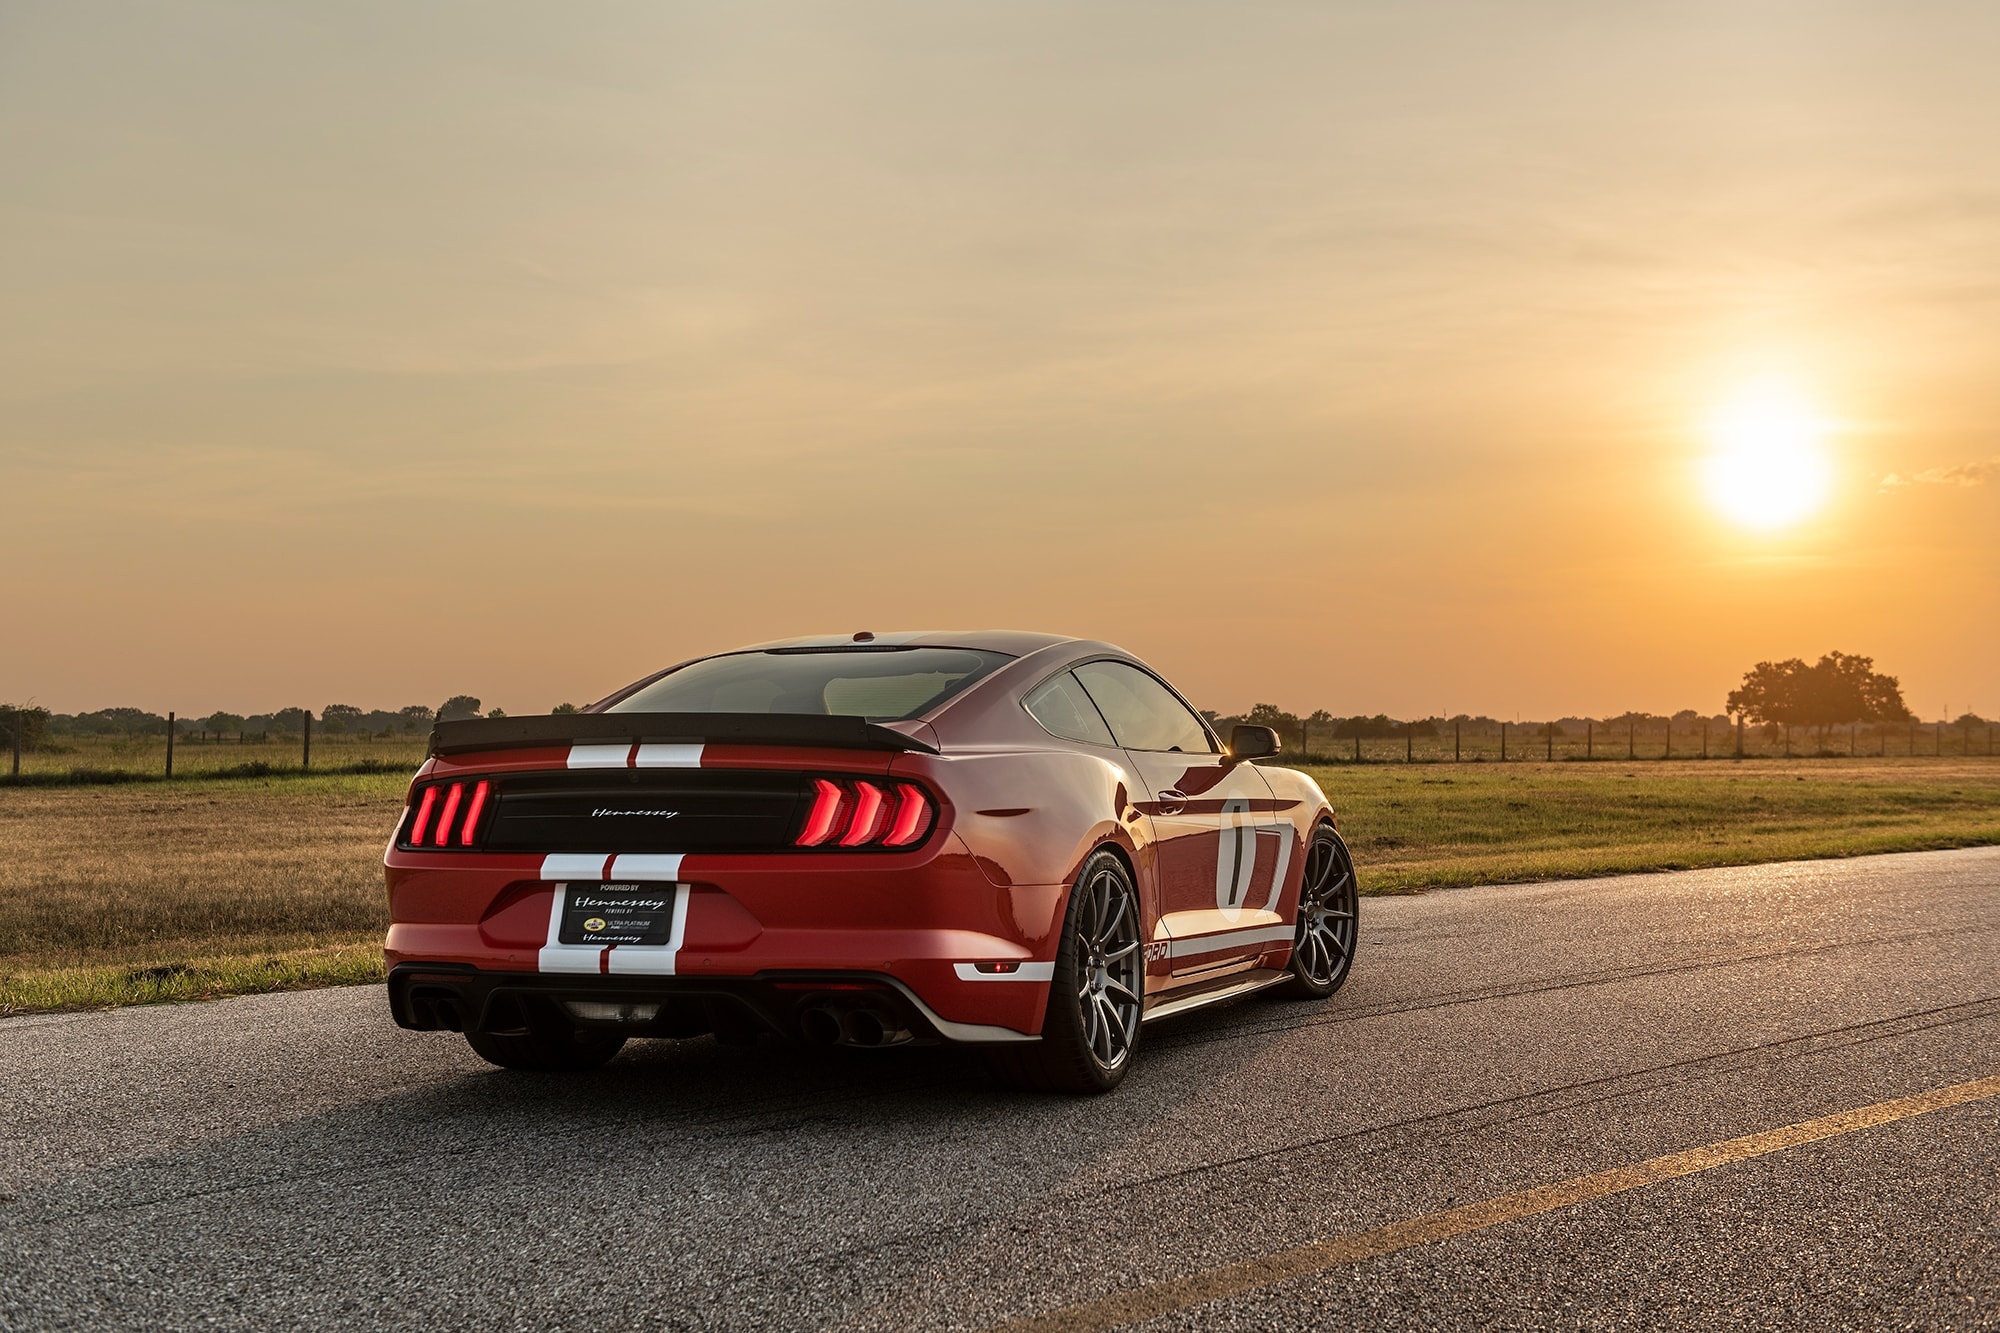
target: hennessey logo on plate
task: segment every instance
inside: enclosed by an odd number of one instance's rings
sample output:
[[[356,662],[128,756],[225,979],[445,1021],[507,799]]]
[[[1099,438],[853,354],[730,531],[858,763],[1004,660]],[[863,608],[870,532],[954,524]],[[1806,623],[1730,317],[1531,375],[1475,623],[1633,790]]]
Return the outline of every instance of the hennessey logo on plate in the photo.
[[[620,810],[597,808],[592,810],[590,817],[594,818],[609,817],[627,817],[638,816],[662,818],[673,818],[680,812],[671,810]]]

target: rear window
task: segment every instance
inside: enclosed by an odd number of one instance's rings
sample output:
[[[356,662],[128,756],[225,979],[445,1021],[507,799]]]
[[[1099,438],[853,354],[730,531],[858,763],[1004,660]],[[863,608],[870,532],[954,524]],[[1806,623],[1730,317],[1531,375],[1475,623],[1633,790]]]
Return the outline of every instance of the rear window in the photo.
[[[1012,659],[1004,654],[976,650],[927,647],[861,647],[833,649],[785,649],[731,654],[690,663],[609,707],[610,712],[703,712],[858,716],[873,721],[899,721],[918,717]]]

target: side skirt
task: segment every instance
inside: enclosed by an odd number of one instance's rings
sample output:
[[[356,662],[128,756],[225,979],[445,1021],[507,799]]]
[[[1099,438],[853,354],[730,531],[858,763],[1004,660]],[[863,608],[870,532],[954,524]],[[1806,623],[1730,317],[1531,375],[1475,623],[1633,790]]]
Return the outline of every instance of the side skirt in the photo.
[[[1291,974],[1285,969],[1258,969],[1249,973],[1232,976],[1226,983],[1197,993],[1176,995],[1148,1008],[1141,1019],[1144,1023],[1245,996],[1281,983]]]

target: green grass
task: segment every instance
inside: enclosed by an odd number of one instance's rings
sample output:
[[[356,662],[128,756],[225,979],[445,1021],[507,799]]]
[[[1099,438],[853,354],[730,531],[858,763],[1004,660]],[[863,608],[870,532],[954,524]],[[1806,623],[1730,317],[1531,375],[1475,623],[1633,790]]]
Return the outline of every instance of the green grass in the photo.
[[[2000,764],[1986,759],[1917,759],[1515,764],[1334,766],[1309,768],[1333,804],[1368,891],[1383,892],[1928,849],[2000,842]]]
[[[0,789],[0,1015],[380,980],[386,909],[380,858],[407,785],[403,771]],[[2000,843],[2000,761],[1915,759],[1865,760],[1341,765],[1311,768],[1336,808],[1368,891],[1379,892]]]

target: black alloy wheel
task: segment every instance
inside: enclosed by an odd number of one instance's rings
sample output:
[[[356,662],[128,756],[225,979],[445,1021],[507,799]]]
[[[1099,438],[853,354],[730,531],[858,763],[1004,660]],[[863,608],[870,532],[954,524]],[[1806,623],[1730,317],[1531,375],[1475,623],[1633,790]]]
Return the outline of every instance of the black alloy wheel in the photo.
[[[1144,964],[1138,896],[1124,862],[1109,851],[1097,853],[1087,862],[1072,889],[1063,926],[1040,1042],[1015,1048],[1001,1047],[994,1052],[996,1066],[1013,1082],[1041,1090],[1092,1093],[1109,1091],[1123,1078],[1139,1042],[1143,1012]]]
[[[1352,859],[1342,839],[1330,824],[1322,823],[1315,829],[1307,850],[1289,979],[1278,993],[1297,998],[1325,998],[1338,989],[1349,973],[1358,939],[1358,888]]]

